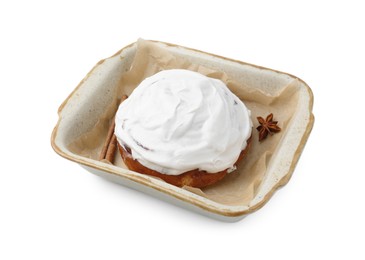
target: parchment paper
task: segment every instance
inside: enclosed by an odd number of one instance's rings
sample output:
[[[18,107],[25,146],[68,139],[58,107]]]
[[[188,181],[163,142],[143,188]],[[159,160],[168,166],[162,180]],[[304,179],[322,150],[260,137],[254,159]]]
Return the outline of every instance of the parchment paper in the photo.
[[[251,147],[246,157],[238,166],[237,170],[227,175],[224,179],[217,183],[206,188],[200,189],[189,187],[182,188],[220,203],[228,205],[248,205],[255,195],[262,181],[265,176],[266,168],[293,114],[296,109],[288,109],[296,106],[298,97],[296,88],[297,80],[294,80],[277,95],[273,96],[240,82],[235,82],[230,76],[223,72],[214,70],[197,64],[193,64],[182,57],[177,56],[165,49],[152,42],[139,39],[135,56],[129,71],[122,76],[115,93],[115,99],[110,105],[93,129],[72,142],[69,147],[71,151],[86,157],[97,160],[107,133],[109,125],[117,109],[118,100],[124,94],[130,95],[134,88],[144,79],[162,70],[178,68],[192,70],[213,78],[219,79],[226,83],[229,88],[241,99],[252,112],[252,120],[254,124],[252,143]],[[283,130],[279,133],[269,137],[261,143],[258,140],[258,134],[256,128],[258,124],[256,117],[259,116],[266,117],[269,113],[273,113],[275,120],[279,121],[279,125]],[[114,164],[120,167],[126,168],[117,151],[116,159]]]

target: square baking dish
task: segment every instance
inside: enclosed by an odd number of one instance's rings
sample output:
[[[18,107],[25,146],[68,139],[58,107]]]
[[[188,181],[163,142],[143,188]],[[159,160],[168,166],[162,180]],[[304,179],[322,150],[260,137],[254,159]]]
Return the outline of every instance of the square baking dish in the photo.
[[[131,44],[118,51],[115,55],[98,62],[62,104],[58,111],[59,119],[52,133],[51,142],[53,149],[61,156],[77,163],[92,173],[112,181],[157,197],[164,200],[213,218],[231,222],[240,220],[246,215],[262,207],[272,196],[277,189],[288,182],[292,174],[310,133],[314,122],[314,117],[312,113],[313,99],[312,91],[305,82],[290,74],[234,60],[192,49],[168,43],[153,41],[159,47],[195,63],[219,70],[234,76],[236,80],[243,82],[269,95],[280,92],[283,88],[295,80],[296,82],[295,89],[297,93],[297,105],[288,125],[283,130],[282,136],[274,152],[271,156],[270,162],[256,190],[253,198],[244,205],[230,205],[212,200],[193,192],[166,183],[158,179],[141,174],[76,153],[70,147],[70,143],[93,128],[113,98],[123,73],[127,72],[130,68],[137,49],[137,42]]]

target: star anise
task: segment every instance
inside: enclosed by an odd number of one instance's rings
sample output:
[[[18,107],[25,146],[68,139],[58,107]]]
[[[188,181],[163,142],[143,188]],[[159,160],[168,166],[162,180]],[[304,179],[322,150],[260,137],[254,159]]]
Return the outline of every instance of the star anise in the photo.
[[[257,117],[257,119],[260,125],[256,128],[259,132],[259,140],[260,142],[264,140],[268,135],[268,134],[273,135],[273,133],[276,133],[280,131],[282,129],[278,126],[277,125],[278,121],[273,121],[273,114],[271,113],[266,117],[266,121],[265,119],[261,117]]]

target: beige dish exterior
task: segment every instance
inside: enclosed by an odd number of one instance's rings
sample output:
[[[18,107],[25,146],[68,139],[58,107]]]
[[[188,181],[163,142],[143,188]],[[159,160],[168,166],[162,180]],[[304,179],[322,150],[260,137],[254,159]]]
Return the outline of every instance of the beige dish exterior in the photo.
[[[312,113],[313,97],[311,90],[306,83],[299,79],[299,108],[275,152],[275,159],[267,170],[266,175],[257,194],[247,206],[231,206],[218,203],[203,197],[153,178],[118,167],[78,155],[70,151],[68,146],[72,140],[84,132],[89,131],[97,121],[107,103],[111,100],[122,73],[128,69],[133,59],[137,42],[124,48],[111,57],[100,61],[86,76],[59,108],[59,120],[52,133],[51,142],[53,149],[60,155],[65,158],[78,163],[89,171],[104,178],[152,195],[169,202],[220,220],[232,222],[240,220],[246,215],[262,207],[271,197],[276,190],[287,183],[291,176],[313,126],[314,118]],[[298,77],[281,72],[191,49],[167,43],[155,42],[160,46],[167,49],[171,52],[216,69],[221,69],[268,93],[275,93]]]

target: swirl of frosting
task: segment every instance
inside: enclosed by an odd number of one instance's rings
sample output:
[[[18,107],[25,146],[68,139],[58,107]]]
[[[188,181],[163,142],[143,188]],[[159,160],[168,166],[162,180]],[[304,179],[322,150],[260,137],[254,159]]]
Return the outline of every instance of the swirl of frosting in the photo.
[[[240,154],[247,144],[247,139],[251,136],[252,124],[249,111],[241,100],[231,92],[223,82],[189,70],[174,69],[172,70],[165,70],[145,79],[133,92],[128,99],[119,106],[115,121],[116,125],[115,132],[119,144],[131,151],[132,157],[143,165],[162,174],[177,175],[191,170],[198,169],[212,174],[226,169],[230,171],[235,170],[234,165]]]

